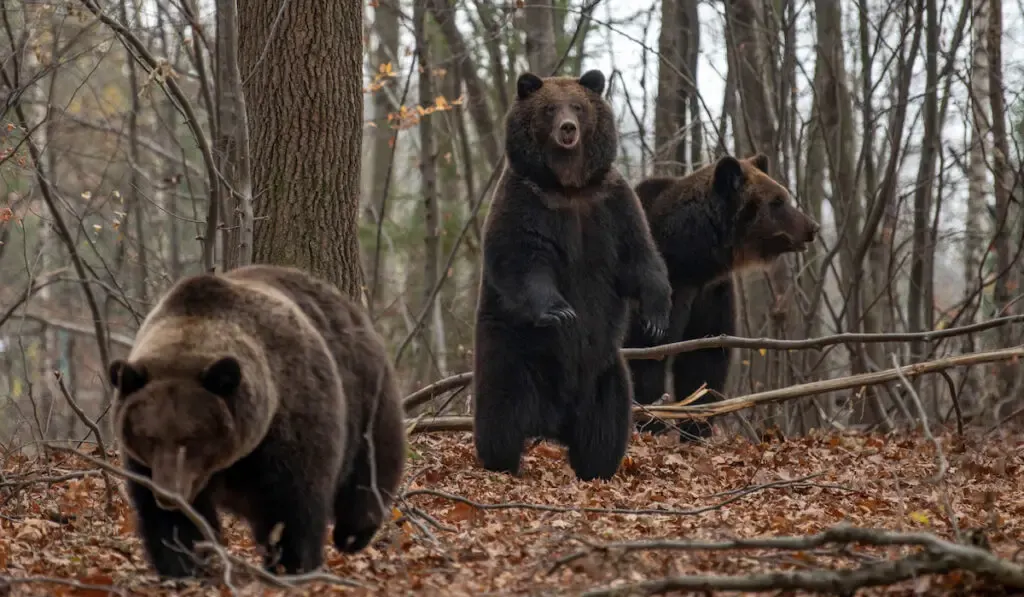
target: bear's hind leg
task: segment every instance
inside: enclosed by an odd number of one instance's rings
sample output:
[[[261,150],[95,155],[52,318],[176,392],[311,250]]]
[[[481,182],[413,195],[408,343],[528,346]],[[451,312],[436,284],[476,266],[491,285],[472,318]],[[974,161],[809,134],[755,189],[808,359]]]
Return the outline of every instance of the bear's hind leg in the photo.
[[[405,455],[405,437],[401,407],[397,401],[381,399],[378,404],[371,436],[372,444],[363,442],[355,461],[353,469],[347,479],[341,480],[334,501],[335,525],[332,536],[335,547],[343,553],[356,553],[367,546],[389,514],[390,508],[401,481]]]
[[[474,443],[478,457],[484,469],[497,472],[502,472],[517,476],[520,469],[525,440],[532,436],[545,435],[552,422],[544,420],[548,410],[543,407],[545,401],[554,399],[542,394],[545,390],[522,357],[509,354],[504,350],[484,350],[477,354],[474,375]],[[492,339],[499,342],[504,339]]]
[[[313,571],[323,564],[323,545],[334,492],[319,478],[309,481],[296,476],[300,474],[312,474],[309,470],[298,472],[286,471],[267,463],[259,469],[260,478],[251,490],[252,495],[258,496],[250,506],[248,518],[253,532],[255,542],[264,550],[264,567],[271,572],[278,565],[288,574],[297,574]]]
[[[709,348],[676,355],[672,364],[674,401],[682,401],[705,384],[709,392],[689,404],[698,405],[715,402],[725,390],[731,359],[731,351],[727,348]],[[727,280],[705,289],[693,304],[692,317],[683,335],[687,338],[699,338],[735,334],[734,303],[734,289],[732,280]],[[712,427],[709,421],[681,420],[679,424],[681,442],[692,442],[711,437]]]
[[[148,559],[159,576],[165,578],[181,578],[199,576],[202,570],[194,550],[195,544],[204,538],[199,528],[182,512],[175,510],[164,510],[157,505],[153,493],[142,485],[129,480],[127,484],[128,494],[136,513],[138,531]],[[217,514],[208,492],[202,492],[190,505],[210,524],[219,541],[220,529]],[[149,477],[151,473],[148,468],[131,459],[126,459],[128,471]]]
[[[568,426],[564,440],[567,445],[570,464],[579,479],[585,481],[596,479],[609,480],[616,472],[626,452],[632,427],[631,412],[632,396],[626,364],[620,356],[610,366],[598,374],[592,383],[583,385],[581,395],[576,407],[574,418]]]
[[[683,400],[706,383],[708,392],[688,405],[710,404],[718,398],[713,392],[723,392],[729,365],[728,349],[707,349],[677,355],[673,364],[673,387],[676,400]],[[681,442],[695,442],[712,436],[712,427],[710,422],[688,419],[678,421]]]
[[[629,363],[630,375],[634,392],[634,400],[641,405],[650,405],[661,399],[665,392],[666,370],[666,360],[631,359]],[[635,422],[638,431],[660,432],[665,426],[659,421],[653,420]]]

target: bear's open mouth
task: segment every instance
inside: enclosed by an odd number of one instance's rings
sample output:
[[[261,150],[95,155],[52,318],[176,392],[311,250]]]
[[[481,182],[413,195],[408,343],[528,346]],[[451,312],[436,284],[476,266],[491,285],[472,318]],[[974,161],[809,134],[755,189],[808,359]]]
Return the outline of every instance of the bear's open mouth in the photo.
[[[565,149],[572,149],[577,145],[579,137],[575,131],[569,132],[559,131],[556,135],[556,141],[559,146]]]

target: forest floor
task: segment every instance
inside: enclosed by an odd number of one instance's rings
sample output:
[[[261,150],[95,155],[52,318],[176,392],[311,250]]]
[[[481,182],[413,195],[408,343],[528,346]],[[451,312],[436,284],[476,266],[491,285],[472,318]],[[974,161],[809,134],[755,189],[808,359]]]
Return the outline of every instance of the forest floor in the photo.
[[[677,575],[747,575],[774,570],[803,571],[857,567],[906,555],[915,548],[827,547],[797,551],[740,550],[608,549],[608,543],[661,539],[722,541],[737,537],[814,534],[841,522],[896,531],[927,531],[947,539],[980,527],[994,554],[1021,562],[1024,543],[1024,435],[938,436],[948,466],[941,484],[932,480],[938,469],[934,443],[919,435],[831,434],[755,445],[740,437],[717,437],[705,446],[680,446],[674,437],[635,436],[621,470],[611,482],[576,482],[561,448],[542,442],[525,455],[521,478],[483,471],[476,462],[470,434],[413,435],[404,496],[396,505],[395,518],[365,551],[350,557],[326,547],[327,567],[333,575],[360,583],[364,588],[347,588],[323,582],[303,585],[296,593],[371,595],[577,594]],[[133,530],[131,511],[118,491],[108,511],[102,477],[80,473],[91,465],[72,455],[57,454],[46,465],[25,459],[6,462],[0,485],[0,595],[106,595],[106,589],[129,595],[229,595],[227,586],[194,582],[159,584],[146,565]],[[857,595],[956,595],[1009,594],[990,590],[973,574],[954,572],[861,591]],[[252,563],[259,562],[245,526],[233,518],[225,522],[229,550]],[[285,593],[244,579],[235,582],[238,595]],[[91,590],[53,583],[46,578],[97,585]],[[20,482],[57,475],[74,478],[26,485]],[[947,501],[956,513],[955,525],[945,513]],[[791,595],[807,593],[770,591],[760,594]],[[668,514],[651,513],[651,509],[678,510]],[[501,505],[482,509],[470,503]],[[4,575],[15,581],[3,587]]]

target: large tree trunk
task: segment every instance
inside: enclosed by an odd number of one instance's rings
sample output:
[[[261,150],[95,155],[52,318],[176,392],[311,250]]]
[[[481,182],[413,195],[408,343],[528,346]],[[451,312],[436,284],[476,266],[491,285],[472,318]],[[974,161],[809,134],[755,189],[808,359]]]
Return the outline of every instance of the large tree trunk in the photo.
[[[128,153],[130,161],[128,187],[126,191],[129,212],[125,217],[125,221],[130,220],[133,226],[137,251],[135,273],[136,277],[135,290],[136,294],[143,303],[147,303],[147,276],[148,270],[145,231],[147,227],[145,220],[146,216],[142,198],[147,190],[143,189],[139,171],[142,166],[139,147],[139,119],[141,108],[139,97],[139,87],[135,61],[126,55],[125,61],[128,72],[129,88],[131,99],[127,125],[128,129]],[[128,0],[121,0],[120,6],[121,20],[127,26],[137,17],[138,7],[132,2],[132,18],[129,17]],[[119,262],[124,261],[130,236],[124,228],[124,241],[119,243],[117,257]],[[119,272],[122,264],[118,263]]]
[[[979,269],[982,258],[988,182],[986,138],[990,128],[989,99],[989,60],[986,44],[988,24],[988,0],[977,0],[972,29],[972,62],[970,80],[971,89],[970,98],[972,113],[972,136],[968,161],[968,199],[965,217],[965,236],[963,260],[964,270],[964,299],[968,299],[975,293],[980,282]],[[965,316],[961,318],[963,324],[975,323],[976,311],[965,304]]]
[[[552,0],[526,0],[523,12],[524,13],[521,27],[525,33],[525,44],[527,57],[530,70],[539,76],[543,77],[550,76],[553,72],[559,58],[557,48]]]
[[[759,151],[767,155],[771,164],[771,176],[785,180],[778,157],[778,136],[771,79],[763,74],[775,71],[765,46],[770,42],[765,31],[764,7],[760,0],[728,0],[726,8],[726,42],[732,51],[729,61],[730,72],[735,72],[739,102],[732,116],[736,141],[735,154],[745,157]],[[792,292],[792,278],[785,258],[778,260],[771,268],[767,280],[763,275],[736,276],[737,306],[741,323],[737,327],[744,335],[786,338],[788,325],[798,319],[792,308],[796,301],[782,299]],[[741,383],[744,390],[756,391],[791,384],[785,351],[773,351],[762,354],[757,351],[742,351],[743,359],[733,359],[733,370],[738,371],[747,363],[748,379],[740,381],[734,374],[733,379]],[[731,387],[740,392],[734,382]]]
[[[456,10],[447,6],[445,0],[431,0],[430,8],[453,56],[458,57],[457,67],[466,87],[466,104],[485,157],[489,166],[497,168],[503,153],[501,136],[503,131],[499,123],[492,117],[486,91],[488,84],[481,80],[473,56],[456,22]],[[502,77],[504,71],[500,61],[496,64],[492,63],[499,90],[499,97],[503,96],[504,83]]]
[[[659,41],[658,96],[655,105],[655,152],[654,173],[665,175],[681,175],[689,171],[688,162],[700,160],[701,146],[699,123],[699,106],[694,85],[699,37],[697,17],[697,4],[695,0],[663,0]],[[691,140],[689,153],[687,149],[687,139]]]
[[[934,308],[932,297],[931,278],[928,265],[930,261],[926,253],[934,249],[928,246],[934,172],[939,143],[938,82],[939,22],[936,0],[926,0],[926,88],[935,91],[925,94],[923,112],[924,139],[922,143],[914,202],[912,253],[909,288],[907,300],[907,312],[909,332],[918,332],[932,329]],[[916,361],[923,360],[926,347],[925,343],[919,341],[911,343],[912,358]]]
[[[252,262],[254,218],[252,200],[251,151],[247,125],[247,108],[242,87],[242,77],[239,67],[239,38],[237,4],[235,0],[217,0],[216,31],[217,38],[215,71],[217,99],[217,137],[214,141],[218,160],[218,169],[228,184],[222,183],[219,195],[227,208],[221,219],[228,231],[223,236],[223,265],[225,270],[248,265]]]
[[[870,238],[866,256],[867,264],[865,275],[860,278],[863,289],[862,295],[873,297],[874,306],[864,311],[862,329],[866,332],[880,332],[895,330],[892,281],[889,273],[897,221],[896,208],[892,196],[884,197],[878,194],[879,183],[876,162],[876,117],[874,106],[875,81],[873,76],[875,55],[872,51],[871,38],[872,27],[869,23],[867,0],[859,0],[858,12],[861,79],[861,154],[863,158],[863,176],[858,185],[858,196],[884,202],[881,231],[876,234],[874,226],[865,225],[861,240],[866,235]],[[861,348],[878,367],[888,365],[885,356],[893,349],[886,344],[874,343]],[[876,390],[870,390],[874,406],[881,404],[881,398]]]
[[[397,140],[397,132],[389,125],[388,116],[395,108],[386,88],[382,88],[373,93],[373,120],[376,126],[370,130],[372,165],[369,195],[364,204],[370,221],[375,224],[381,219],[385,219],[389,201],[385,196],[385,191],[392,188],[388,181],[393,175],[393,165],[392,161],[393,145]],[[390,64],[394,73],[402,72],[399,66],[399,14],[395,3],[378,3],[374,10],[374,28],[378,44],[371,61],[371,68],[378,72],[383,65]],[[366,258],[368,264],[367,281],[370,293],[369,302],[372,309],[383,294],[382,290],[386,284],[381,272],[386,270],[386,257],[389,253],[382,247],[375,246]]]
[[[441,308],[440,296],[434,296],[433,290],[441,276],[441,257],[440,212],[437,189],[437,174],[433,115],[426,114],[419,121],[420,143],[420,164],[421,188],[424,204],[424,276],[423,280],[424,302],[429,301],[429,322],[426,327],[428,354],[433,354],[441,377],[447,376],[447,358],[445,352],[445,338],[443,314]],[[414,34],[419,62],[419,93],[421,106],[428,109],[433,103],[435,94],[428,40],[425,33],[426,8],[423,3],[416,3],[413,10]]]
[[[249,118],[255,203],[254,262],[296,266],[330,281],[359,301],[362,294],[362,276],[357,231],[360,189],[360,167],[363,107],[362,84],[363,2],[305,2],[284,4],[274,0],[251,0],[241,5],[239,17],[240,54]]]
[[[47,107],[51,102],[57,83],[58,69],[44,71],[40,54],[50,49],[42,49],[23,53],[22,71],[18,76],[25,86],[27,128],[28,134],[39,149],[39,153],[35,168],[51,180],[59,180],[56,168],[58,160],[54,160],[54,147],[51,143],[53,127]],[[37,389],[40,413],[49,413],[57,404],[56,394],[50,391],[54,386],[48,384],[60,358],[57,328],[44,324],[37,349],[38,360],[32,363],[39,369],[29,378]],[[60,235],[52,222],[52,214],[39,220],[37,271],[49,273],[56,269],[61,259]],[[11,11],[25,19],[17,25],[23,25],[27,48],[30,41],[43,46],[47,37],[53,38],[54,32],[44,30],[53,23],[40,8],[31,7],[31,3],[23,2],[20,11]],[[44,311],[59,309],[59,298],[52,285],[45,285],[37,292],[37,307]],[[49,421],[36,414],[34,429],[41,440],[55,439],[50,435]],[[42,203],[37,186],[33,191],[33,200]]]
[[[993,293],[993,299],[998,315],[1011,315],[1018,310],[1013,303],[1013,296],[1016,290],[1013,269],[1014,248],[1011,238],[1016,225],[1011,198],[1015,178],[1009,167],[1009,143],[1007,134],[1001,51],[1002,31],[1002,0],[991,0],[987,43],[990,62],[989,77],[993,148],[992,155],[996,211],[993,244],[996,255],[996,278]],[[1000,399],[1012,397],[1018,365],[1011,363],[998,365],[996,396]],[[999,345],[1005,347],[1013,344],[1012,327],[1004,326],[996,331]]]
[[[968,194],[965,215],[965,233],[962,262],[963,266],[963,301],[960,324],[969,325],[976,322],[983,305],[987,305],[987,298],[979,290],[984,274],[980,266],[986,254],[984,242],[987,218],[988,171],[988,158],[990,150],[987,138],[990,128],[988,54],[986,44],[988,24],[988,0],[976,0],[971,28],[971,55],[972,59],[970,75],[971,135],[968,159]],[[983,382],[986,378],[977,366],[964,371],[965,381],[963,395],[971,400],[971,407],[978,406],[983,398]],[[970,352],[976,349],[974,335],[964,335],[962,352]]]

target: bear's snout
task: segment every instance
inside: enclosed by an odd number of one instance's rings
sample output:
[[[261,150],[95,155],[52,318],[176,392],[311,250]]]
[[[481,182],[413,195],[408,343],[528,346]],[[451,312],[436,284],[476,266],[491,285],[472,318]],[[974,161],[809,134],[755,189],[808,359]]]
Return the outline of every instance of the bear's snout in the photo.
[[[579,131],[577,122],[572,119],[565,119],[560,124],[556,136],[556,142],[562,147],[566,149],[571,149],[575,147],[579,140]]]
[[[820,224],[813,219],[807,216],[806,221],[804,242],[811,243],[815,240],[817,234],[820,229]]]

